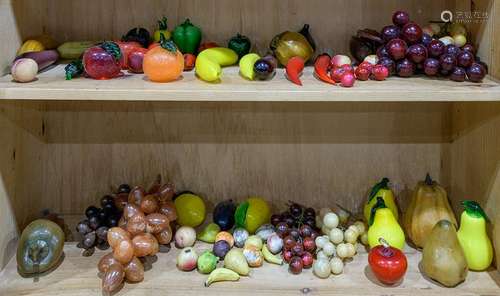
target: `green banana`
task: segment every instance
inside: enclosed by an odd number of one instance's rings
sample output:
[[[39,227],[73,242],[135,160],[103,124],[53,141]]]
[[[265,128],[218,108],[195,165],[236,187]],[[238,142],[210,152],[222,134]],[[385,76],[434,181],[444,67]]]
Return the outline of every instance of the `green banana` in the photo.
[[[209,287],[212,283],[216,282],[225,281],[238,281],[240,277],[241,276],[237,273],[229,269],[225,268],[217,268],[211,272],[205,282],[205,287]]]
[[[262,253],[263,255],[265,260],[270,263],[281,265],[283,264],[283,260],[279,255],[275,255],[270,252],[266,244],[264,244],[262,249]]]

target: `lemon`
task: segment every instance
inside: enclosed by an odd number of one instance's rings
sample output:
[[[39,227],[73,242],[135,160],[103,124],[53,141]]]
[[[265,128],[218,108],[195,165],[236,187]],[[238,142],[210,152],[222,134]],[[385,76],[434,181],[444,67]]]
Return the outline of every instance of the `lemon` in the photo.
[[[194,227],[198,226],[204,222],[206,211],[205,205],[202,199],[198,196],[189,193],[185,193],[177,197],[174,202],[176,208],[177,214],[177,222],[182,226],[187,226]]]
[[[262,225],[269,222],[271,213],[270,208],[267,202],[263,199],[259,197],[250,197],[244,202],[240,204],[236,210],[235,215],[235,219],[237,226],[245,228],[249,233],[254,233]]]

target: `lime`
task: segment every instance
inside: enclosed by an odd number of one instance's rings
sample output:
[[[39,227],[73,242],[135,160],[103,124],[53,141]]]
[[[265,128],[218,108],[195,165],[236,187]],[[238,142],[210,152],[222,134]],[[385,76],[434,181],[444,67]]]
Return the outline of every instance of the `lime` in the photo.
[[[177,222],[182,226],[187,226],[194,227],[198,226],[204,222],[206,211],[205,205],[202,199],[198,196],[189,193],[185,193],[177,197],[174,202],[176,208],[177,214]]]

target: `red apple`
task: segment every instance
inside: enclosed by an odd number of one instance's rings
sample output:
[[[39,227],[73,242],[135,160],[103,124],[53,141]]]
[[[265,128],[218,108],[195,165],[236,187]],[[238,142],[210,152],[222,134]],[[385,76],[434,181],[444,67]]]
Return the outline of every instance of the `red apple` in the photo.
[[[380,241],[382,245],[374,247],[370,252],[368,258],[369,265],[375,276],[383,283],[389,285],[395,284],[405,275],[407,268],[407,260],[405,255],[399,249],[389,246],[385,240],[381,238]]]

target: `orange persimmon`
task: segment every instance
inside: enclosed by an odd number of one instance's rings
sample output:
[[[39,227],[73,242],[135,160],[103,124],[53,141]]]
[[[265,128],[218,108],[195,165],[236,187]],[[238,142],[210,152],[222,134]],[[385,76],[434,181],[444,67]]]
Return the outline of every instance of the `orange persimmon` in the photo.
[[[162,38],[159,46],[152,48],[145,54],[143,62],[143,70],[145,74],[151,81],[158,82],[167,82],[177,80],[182,74],[184,67],[184,59],[183,55],[172,41]]]

